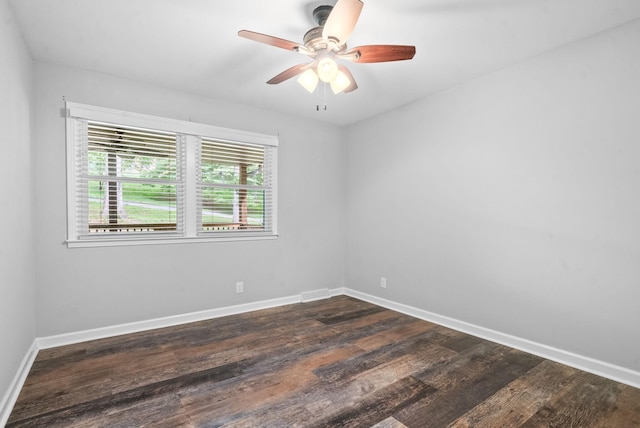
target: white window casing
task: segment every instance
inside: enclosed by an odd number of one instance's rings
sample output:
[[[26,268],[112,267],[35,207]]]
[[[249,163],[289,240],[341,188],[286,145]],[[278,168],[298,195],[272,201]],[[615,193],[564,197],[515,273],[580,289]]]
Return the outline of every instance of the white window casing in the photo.
[[[274,136],[246,132],[190,122],[66,102],[67,164],[68,247],[79,247],[268,239],[277,238],[277,161],[278,139]]]

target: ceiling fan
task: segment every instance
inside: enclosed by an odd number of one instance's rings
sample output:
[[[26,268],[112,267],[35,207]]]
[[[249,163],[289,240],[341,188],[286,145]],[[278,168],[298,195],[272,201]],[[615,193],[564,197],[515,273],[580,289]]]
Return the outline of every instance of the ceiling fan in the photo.
[[[355,80],[346,66],[337,63],[336,59],[362,63],[386,62],[412,59],[415,54],[415,46],[397,45],[366,45],[348,49],[346,44],[355,27],[364,3],[360,0],[338,0],[335,6],[318,6],[313,12],[313,16],[318,25],[307,32],[303,38],[303,44],[247,30],[240,30],[237,35],[248,39],[306,55],[312,59],[311,63],[298,64],[282,72],[269,80],[267,84],[277,84],[299,75],[298,82],[310,92],[314,91],[320,81],[329,83],[334,93],[348,93],[358,88]]]

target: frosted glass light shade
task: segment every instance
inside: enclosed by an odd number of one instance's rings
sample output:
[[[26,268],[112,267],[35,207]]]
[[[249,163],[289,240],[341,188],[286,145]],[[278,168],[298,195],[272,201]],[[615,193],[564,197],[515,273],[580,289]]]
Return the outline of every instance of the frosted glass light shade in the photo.
[[[317,72],[320,80],[324,82],[328,83],[334,80],[337,75],[339,71],[338,66],[334,60],[330,57],[325,57],[320,59],[317,66]]]
[[[298,77],[297,82],[302,86],[312,94],[316,88],[318,84],[318,76],[312,69],[308,69]]]
[[[334,79],[330,83],[333,94],[337,94],[341,92],[345,89],[351,84],[350,80],[347,75],[343,71],[339,71]]]

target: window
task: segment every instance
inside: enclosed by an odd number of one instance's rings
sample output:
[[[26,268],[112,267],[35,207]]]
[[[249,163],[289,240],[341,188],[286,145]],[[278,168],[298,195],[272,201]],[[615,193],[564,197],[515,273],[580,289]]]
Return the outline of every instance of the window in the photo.
[[[222,240],[263,239],[276,237],[276,186],[277,138],[194,123],[129,113],[72,103],[67,103],[68,207],[68,247]]]
[[[200,233],[219,230],[261,230],[269,227],[269,218],[265,214],[273,209],[270,205],[272,184],[269,179],[270,174],[265,174],[265,163],[265,155],[272,154],[261,145],[239,145],[202,137],[200,147],[199,163],[198,206]]]
[[[87,138],[81,138],[78,155],[82,156],[81,170],[77,177],[77,199],[81,222],[78,227],[82,234],[112,234],[116,232],[181,232],[183,220],[184,170],[184,153],[178,153],[184,147],[183,138],[177,134],[91,121],[77,121],[83,135],[85,125]]]

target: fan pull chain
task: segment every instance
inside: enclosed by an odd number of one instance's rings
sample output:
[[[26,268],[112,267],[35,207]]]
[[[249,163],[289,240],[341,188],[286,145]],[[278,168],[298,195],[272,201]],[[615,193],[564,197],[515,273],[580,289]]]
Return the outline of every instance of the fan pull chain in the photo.
[[[322,91],[323,103],[322,101],[323,106],[323,110],[326,111],[327,110],[326,93],[326,89],[327,85],[326,83],[322,83],[321,85],[322,87]],[[317,104],[316,106],[316,110],[319,111],[320,111],[320,104]],[[319,96],[320,96],[320,92],[319,87],[317,91],[318,95]]]

